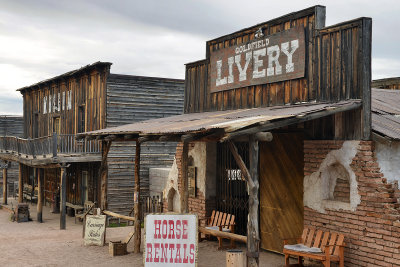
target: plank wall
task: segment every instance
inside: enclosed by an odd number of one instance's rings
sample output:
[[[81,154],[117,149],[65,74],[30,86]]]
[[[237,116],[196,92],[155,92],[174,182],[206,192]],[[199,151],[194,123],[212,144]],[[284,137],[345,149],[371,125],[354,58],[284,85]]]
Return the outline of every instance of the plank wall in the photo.
[[[111,127],[156,118],[166,117],[183,113],[183,104],[184,84],[183,80],[157,78],[123,75],[110,74],[107,83],[107,107],[106,126]],[[134,174],[135,142],[113,142],[108,155],[108,206],[110,210],[125,214],[133,208]],[[149,168],[156,167],[171,167],[174,158],[176,147],[176,143],[170,142],[151,142],[142,144],[141,149],[141,167],[140,171],[141,179],[141,195],[146,197],[149,193]]]
[[[23,109],[24,115],[24,136],[32,138],[37,137],[52,135],[54,118],[60,117],[60,134],[73,134],[79,132],[101,129],[105,127],[105,89],[107,77],[109,73],[110,63],[99,63],[74,72],[74,74],[62,76],[38,84],[21,90],[24,100],[24,105]],[[83,129],[78,129],[78,111],[80,107],[84,112],[85,124]],[[54,96],[56,105],[60,102],[59,108],[54,108],[49,101],[49,96]],[[71,91],[71,109],[67,108],[68,99],[69,95],[67,91]],[[65,95],[65,99],[58,99],[59,94],[61,97]],[[46,104],[42,103],[47,99]]]
[[[23,137],[23,117],[21,116],[10,116],[6,115],[8,116],[0,116],[0,136],[12,136]],[[7,172],[8,182],[10,184],[14,183],[14,181],[18,181],[19,165],[19,164],[15,162],[11,162],[11,165]],[[0,182],[2,185],[3,178],[3,174],[1,170],[0,175]],[[12,195],[13,192],[9,191],[9,196],[13,196]],[[4,162],[0,162],[1,165]],[[9,188],[12,190],[12,187]]]
[[[284,105],[289,105],[307,102],[335,102],[347,99],[367,99],[370,94],[370,66],[371,18],[362,18],[325,28],[325,7],[317,6],[311,8],[290,14],[207,42],[206,49],[206,59],[191,63],[186,65],[185,106],[185,113],[189,113],[209,111]],[[210,64],[209,59],[210,51],[215,51],[222,48],[237,45],[254,39],[254,32],[262,26],[266,35],[275,33],[295,27],[304,27],[305,31],[306,51],[306,69],[304,78],[240,88],[213,93],[210,93],[209,78]]]

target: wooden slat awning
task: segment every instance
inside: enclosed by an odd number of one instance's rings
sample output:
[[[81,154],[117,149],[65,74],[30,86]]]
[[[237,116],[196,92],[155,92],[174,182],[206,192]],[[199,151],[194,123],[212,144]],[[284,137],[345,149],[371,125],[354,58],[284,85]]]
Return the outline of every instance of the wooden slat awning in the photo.
[[[222,138],[229,138],[230,135],[235,136],[270,130],[330,115],[336,113],[354,109],[361,107],[361,100],[349,100],[335,103],[310,103],[287,106],[280,106],[246,109],[229,110],[199,113],[193,113],[143,121],[126,125],[77,134],[77,138],[94,138],[103,139],[112,136],[114,138],[123,139],[123,136],[130,136],[130,139],[142,136],[159,136],[212,133],[216,131],[223,132]]]

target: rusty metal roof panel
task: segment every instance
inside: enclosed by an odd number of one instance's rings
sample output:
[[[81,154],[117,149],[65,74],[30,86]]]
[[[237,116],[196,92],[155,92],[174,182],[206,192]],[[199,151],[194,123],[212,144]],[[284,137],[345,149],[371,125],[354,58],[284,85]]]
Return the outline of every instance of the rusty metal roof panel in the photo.
[[[372,127],[373,131],[390,138],[396,140],[400,140],[400,90],[382,89],[377,89],[373,88],[372,91]]]
[[[193,113],[143,121],[131,124],[110,128],[80,134],[81,137],[87,135],[100,135],[137,134],[141,135],[174,134],[183,134],[189,132],[203,132],[215,129],[223,129],[226,133],[230,132],[263,122],[271,121],[293,117],[300,117],[309,114],[325,110],[335,109],[345,106],[350,106],[361,101],[352,99],[351,101],[343,101],[336,103],[312,103],[297,105],[246,109],[219,111],[199,113]]]

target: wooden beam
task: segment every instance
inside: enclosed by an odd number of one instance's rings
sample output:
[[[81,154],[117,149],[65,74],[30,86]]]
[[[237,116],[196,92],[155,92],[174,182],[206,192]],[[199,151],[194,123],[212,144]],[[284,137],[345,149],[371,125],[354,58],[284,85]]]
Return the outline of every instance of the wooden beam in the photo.
[[[253,182],[251,178],[251,175],[244,162],[238,152],[236,145],[230,140],[229,139],[228,144],[229,148],[234,158],[240,169],[242,174],[249,186],[255,186],[252,184]]]
[[[7,205],[7,197],[8,199],[7,192],[7,185],[8,181],[6,180],[8,180],[7,173],[7,167],[8,166],[5,166],[2,171],[3,173],[3,204],[6,205]],[[5,162],[6,165],[9,163],[7,162]]]
[[[43,179],[42,170],[40,169],[35,169],[37,173],[37,178],[38,182],[37,187],[38,185],[38,191],[37,210],[37,221],[41,223],[43,222],[42,214],[43,204],[43,188],[42,190],[43,185],[42,181]]]
[[[273,137],[272,133],[270,132],[259,132],[255,134],[255,139],[258,141],[264,142],[268,142],[272,141]],[[245,136],[242,135],[232,139],[235,141],[238,142],[249,142],[249,136],[245,135]]]
[[[23,172],[22,174],[23,170],[22,165],[23,164],[19,163],[19,174],[18,179],[19,177],[18,195],[18,203],[23,203]]]
[[[201,233],[223,238],[230,239],[241,242],[246,243],[247,241],[247,236],[240,235],[228,232],[225,232],[216,230],[208,229],[205,227],[199,226],[198,228]]]
[[[361,74],[361,82],[360,86],[362,91],[362,100],[363,104],[362,115],[363,113],[362,122],[362,140],[371,140],[371,127],[372,122],[371,115],[371,54],[372,32],[372,18],[362,18],[362,48],[360,57],[361,61],[361,68],[360,66]]]
[[[102,210],[106,210],[108,205],[107,200],[107,190],[108,170],[108,164],[107,159],[108,155],[111,145],[111,141],[107,141],[103,140],[102,143],[102,158],[100,168],[100,184],[101,192],[99,204]]]
[[[188,198],[189,194],[188,185],[188,149],[189,143],[187,142],[183,142],[183,147],[181,161],[181,167],[180,196],[180,212],[183,213],[188,213],[189,211],[189,207]]]
[[[130,140],[137,139],[137,135],[129,134],[125,134],[124,136],[124,140],[128,140],[126,141]]]
[[[126,220],[131,221],[135,221],[135,218],[133,217],[123,215],[109,211],[105,210],[103,210],[102,213],[103,213],[110,216]]]
[[[181,136],[179,135],[163,135],[165,136],[160,136],[159,141],[163,142],[167,141],[176,142],[180,142],[181,140]]]
[[[259,202],[258,198],[259,190],[259,150],[258,141],[256,140],[254,135],[250,136],[249,145],[250,172],[250,180],[252,180],[252,184],[249,183],[249,209],[247,229],[247,258],[248,266],[252,267],[255,266],[259,266],[259,244],[260,240],[259,231]]]
[[[117,139],[117,136],[115,135],[109,135],[105,137],[104,140],[107,141],[113,141]]]
[[[363,105],[359,102],[355,102],[350,105],[343,106],[337,108],[329,109],[304,115],[299,115],[293,118],[289,118],[283,119],[276,121],[271,122],[269,121],[261,123],[261,125],[255,126],[247,129],[234,132],[226,134],[220,141],[223,142],[240,136],[254,134],[260,132],[264,132],[283,127],[299,123],[324,117],[341,112],[352,110],[359,108]]]
[[[66,169],[70,166],[66,164],[63,164],[61,167],[61,175],[60,180],[61,178],[60,187],[60,230],[65,230],[66,228]]]
[[[134,220],[135,218],[134,227],[134,253],[140,253],[141,237],[141,230],[140,213],[141,209],[140,200],[140,153],[141,149],[140,141],[138,140],[136,141],[135,162],[135,168],[134,172],[135,176],[135,182],[134,180],[135,185],[134,190]]]

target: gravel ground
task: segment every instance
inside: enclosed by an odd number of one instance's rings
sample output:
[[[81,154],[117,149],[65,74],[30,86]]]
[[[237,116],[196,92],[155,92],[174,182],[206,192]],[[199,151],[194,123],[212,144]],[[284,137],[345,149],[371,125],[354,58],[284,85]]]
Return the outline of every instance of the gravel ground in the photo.
[[[48,207],[43,207],[43,213],[44,223],[38,223],[36,220],[36,206],[31,206],[30,210],[33,221],[22,223],[10,222],[10,212],[5,209],[0,209],[0,266],[143,266],[143,261],[142,254],[133,254],[133,241],[128,244],[128,255],[115,257],[110,256],[108,250],[108,246],[99,247],[95,246],[87,247],[83,246],[82,232],[82,223],[74,224],[74,217],[67,217],[67,230],[59,230],[59,215],[50,213]],[[223,267],[226,263],[226,251],[217,251],[217,241],[204,241],[199,244],[198,266],[216,266]],[[107,228],[106,237],[106,243],[124,239],[134,227],[123,227]],[[260,252],[260,266],[283,266],[284,260],[283,256],[277,254],[266,252]]]

